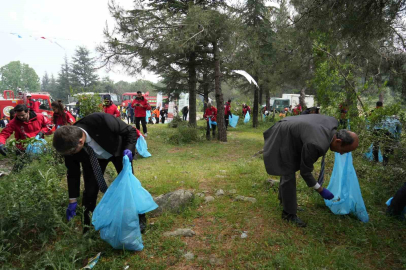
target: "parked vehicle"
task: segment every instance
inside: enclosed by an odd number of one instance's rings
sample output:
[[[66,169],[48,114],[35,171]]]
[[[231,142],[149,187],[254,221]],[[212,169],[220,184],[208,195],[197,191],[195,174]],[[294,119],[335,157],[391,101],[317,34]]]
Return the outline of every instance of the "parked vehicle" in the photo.
[[[26,96],[30,94],[32,99],[39,102],[39,112],[43,114],[43,115],[51,120],[53,113],[51,106],[52,99],[49,93],[45,92],[38,92],[28,93],[18,92],[16,98],[13,90],[3,90],[3,96],[0,96],[0,109],[1,119],[3,116],[10,117],[9,111],[19,104],[24,104],[28,105],[28,100]]]

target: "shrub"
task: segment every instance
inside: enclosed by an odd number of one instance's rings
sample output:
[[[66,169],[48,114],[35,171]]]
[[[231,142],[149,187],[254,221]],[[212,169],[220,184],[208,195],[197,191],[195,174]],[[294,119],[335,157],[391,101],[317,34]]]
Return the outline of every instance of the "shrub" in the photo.
[[[202,141],[204,137],[204,133],[202,132],[202,128],[196,128],[190,127],[186,125],[182,125],[177,128],[177,132],[169,137],[169,142],[172,144],[187,144],[189,143]]]
[[[181,117],[179,115],[175,115],[173,119],[168,125],[169,128],[176,128],[181,125],[188,125],[188,122],[187,121],[183,121]]]

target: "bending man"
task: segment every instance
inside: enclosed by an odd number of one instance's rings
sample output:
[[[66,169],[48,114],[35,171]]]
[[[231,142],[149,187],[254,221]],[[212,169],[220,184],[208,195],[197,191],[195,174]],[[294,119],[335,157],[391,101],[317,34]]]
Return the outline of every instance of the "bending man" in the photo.
[[[66,213],[68,221],[76,215],[77,199],[80,194],[80,178],[81,174],[80,165],[82,164],[85,191],[84,189],[82,203],[85,208],[84,217],[84,225],[90,225],[90,213],[96,208],[96,202],[99,190],[104,193],[107,188],[103,175],[110,160],[115,166],[117,173],[120,173],[123,167],[123,156],[126,154],[131,162],[135,151],[135,146],[137,138],[137,131],[131,126],[126,124],[120,119],[109,114],[101,113],[93,113],[81,119],[72,126],[63,126],[56,130],[53,141],[53,145],[57,151],[65,156],[65,164],[67,168],[67,175],[69,198],[69,205]],[[146,221],[144,214],[140,216],[140,225],[142,232],[145,228]],[[88,231],[85,226],[84,231]]]
[[[313,114],[293,117],[287,117],[277,123],[264,133],[265,144],[264,145],[264,162],[268,174],[280,176],[279,198],[283,207],[282,218],[295,224],[301,227],[306,227],[305,223],[297,217],[296,179],[294,174],[298,170],[308,186],[316,190],[325,199],[331,200],[334,196],[331,192],[321,186],[312,175],[313,165],[318,159],[326,154],[329,149],[335,152],[342,154],[350,152],[354,150],[358,147],[358,136],[354,133],[350,131],[344,130],[337,131],[338,122],[335,118],[323,115]],[[323,178],[324,172],[324,162],[322,162],[322,170],[319,175]]]

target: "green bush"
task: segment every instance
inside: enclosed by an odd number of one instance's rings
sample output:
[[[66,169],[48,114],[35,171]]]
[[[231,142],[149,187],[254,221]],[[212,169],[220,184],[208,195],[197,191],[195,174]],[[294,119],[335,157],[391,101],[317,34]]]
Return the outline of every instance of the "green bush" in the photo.
[[[181,125],[177,127],[177,132],[169,137],[169,140],[168,138],[169,143],[178,145],[181,144],[185,144],[202,141],[204,137],[204,132],[202,132],[203,128],[198,127],[196,128],[190,127],[186,125]]]
[[[183,121],[181,117],[179,115],[175,115],[173,119],[168,125],[169,128],[176,128],[181,125],[188,125],[188,122],[187,121]]]
[[[55,221],[61,219],[66,207],[67,197],[67,193],[61,184],[61,176],[65,174],[66,170],[63,164],[54,164],[52,155],[46,153],[44,156],[35,160],[28,166],[23,167],[19,173],[14,172],[0,179],[0,203],[2,206],[2,211],[0,211],[0,231],[1,235],[0,252],[0,264],[8,261],[10,256],[18,256],[28,249],[32,250],[40,247],[55,236],[57,232],[58,226]]]

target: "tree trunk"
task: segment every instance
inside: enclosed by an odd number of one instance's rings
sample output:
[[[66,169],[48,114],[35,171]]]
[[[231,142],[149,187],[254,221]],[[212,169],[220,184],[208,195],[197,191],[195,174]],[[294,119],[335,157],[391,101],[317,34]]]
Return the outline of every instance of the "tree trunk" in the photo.
[[[302,111],[303,110],[306,108],[305,99],[305,95],[306,87],[302,87],[300,93],[299,102],[302,107]]]
[[[221,88],[221,82],[220,59],[220,54],[217,42],[217,40],[212,43],[213,47],[214,57],[215,82],[215,91],[217,110],[217,117],[218,137],[219,141],[226,142],[227,142],[227,134],[225,126],[224,111],[224,103],[223,96]]]
[[[382,89],[381,92],[379,94],[379,101],[383,103],[384,101],[384,93]]]
[[[270,93],[268,87],[265,91],[266,105],[266,109],[269,110],[270,108]]]
[[[253,127],[256,128],[258,127],[258,122],[259,108],[258,104],[259,100],[258,95],[259,97],[259,92],[257,87],[254,85],[255,90],[254,91],[254,96],[253,113]],[[258,81],[258,76],[256,75],[255,74],[254,79],[257,83]]]
[[[205,73],[204,71],[203,76],[203,89],[204,107],[203,111],[204,113],[207,107],[208,102],[209,102],[208,98],[209,94],[209,89],[210,85],[209,81],[209,77],[206,71]]]
[[[263,84],[259,84],[259,103],[260,109],[263,103],[262,97],[263,95]],[[259,83],[258,80],[257,83]]]
[[[191,52],[189,56],[188,69],[188,74],[189,78],[188,82],[189,88],[189,125],[193,127],[197,127],[196,116],[196,92],[197,76],[195,58],[196,60],[196,54],[195,52]]]
[[[403,74],[402,79],[402,86],[401,84],[402,89],[401,93],[402,93],[403,100],[406,101],[406,74]]]

